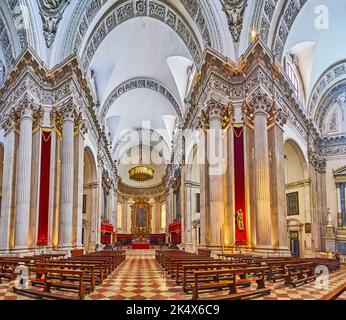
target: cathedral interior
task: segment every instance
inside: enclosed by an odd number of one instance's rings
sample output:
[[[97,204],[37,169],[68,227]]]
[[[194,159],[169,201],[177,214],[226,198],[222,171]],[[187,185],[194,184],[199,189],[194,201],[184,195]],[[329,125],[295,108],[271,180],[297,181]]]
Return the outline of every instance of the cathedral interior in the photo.
[[[346,41],[342,40],[346,27],[346,2],[341,0],[5,0],[0,3],[0,300],[31,299],[110,299],[195,300],[200,298],[289,300],[332,299],[345,297],[346,255]],[[315,282],[322,270],[328,272],[329,286],[317,289]],[[240,273],[250,283],[254,278],[259,287],[251,292],[236,279]],[[155,278],[155,272],[168,274],[165,280]],[[38,270],[46,276],[37,279]],[[284,281],[278,288],[275,279]],[[296,283],[304,285],[296,290]]]

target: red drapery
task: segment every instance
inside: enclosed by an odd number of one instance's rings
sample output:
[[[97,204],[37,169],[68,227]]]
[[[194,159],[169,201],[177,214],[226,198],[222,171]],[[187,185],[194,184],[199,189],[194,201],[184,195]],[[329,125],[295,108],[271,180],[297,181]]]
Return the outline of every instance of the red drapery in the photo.
[[[234,128],[234,157],[235,165],[234,163],[235,177],[235,224],[236,228],[235,237],[235,243],[239,245],[247,245],[246,219],[246,208],[245,185],[245,174],[244,159],[245,161],[244,152],[244,140],[243,127],[238,128]],[[237,220],[242,213],[242,223]]]
[[[37,245],[48,245],[48,223],[49,205],[50,183],[50,173],[51,151],[51,132],[42,131],[41,154],[41,168],[40,181],[39,216],[38,234],[38,238]]]

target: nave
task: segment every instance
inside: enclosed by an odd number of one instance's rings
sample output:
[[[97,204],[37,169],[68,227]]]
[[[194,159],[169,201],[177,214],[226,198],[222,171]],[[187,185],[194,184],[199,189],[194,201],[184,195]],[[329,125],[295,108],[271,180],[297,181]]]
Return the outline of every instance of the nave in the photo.
[[[187,300],[191,300],[191,294],[187,294],[183,293],[181,285],[177,285],[175,281],[164,270],[155,259],[155,251],[151,251],[135,252],[135,255],[131,255],[131,250],[128,250],[126,261],[121,264],[101,285],[97,286],[94,292],[86,296],[84,300]],[[254,300],[319,300],[326,295],[337,288],[344,282],[346,275],[346,267],[342,265],[340,270],[329,275],[328,287],[318,287],[315,281],[299,287],[289,287],[280,281],[275,283],[266,280],[266,287],[270,289],[270,295],[255,298]],[[0,285],[0,300],[30,300],[30,298],[12,293],[13,282],[5,282]],[[220,292],[203,294],[202,298],[214,299],[220,296]],[[337,300],[346,300],[346,294],[342,294]],[[246,289],[239,288],[238,293]],[[227,290],[223,292],[227,297]]]

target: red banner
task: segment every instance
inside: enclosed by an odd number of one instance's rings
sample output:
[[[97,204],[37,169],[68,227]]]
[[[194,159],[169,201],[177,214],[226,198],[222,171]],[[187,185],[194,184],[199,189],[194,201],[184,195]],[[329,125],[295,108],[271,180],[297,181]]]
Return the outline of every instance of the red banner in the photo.
[[[170,224],[169,225],[169,232],[172,233],[181,233],[182,231],[182,226],[181,222],[174,222]]]
[[[106,222],[102,222],[101,225],[101,232],[104,233],[114,233],[114,226]]]
[[[40,179],[39,212],[38,235],[37,245],[48,245],[48,228],[49,206],[50,182],[50,173],[51,151],[51,132],[46,132],[42,132],[41,153],[41,170]]]
[[[235,192],[235,243],[239,245],[247,245],[246,219],[246,205],[245,182],[245,171],[244,140],[243,127],[238,128],[234,128],[234,156]]]

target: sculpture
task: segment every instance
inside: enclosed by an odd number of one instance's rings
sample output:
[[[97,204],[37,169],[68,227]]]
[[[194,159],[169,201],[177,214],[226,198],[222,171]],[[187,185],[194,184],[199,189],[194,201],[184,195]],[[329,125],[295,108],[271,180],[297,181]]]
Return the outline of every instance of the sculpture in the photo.
[[[47,46],[49,48],[51,47],[55,39],[59,23],[62,18],[63,13],[65,9],[69,4],[71,0],[39,0],[40,9],[40,13],[42,18],[43,26],[43,31]]]
[[[240,210],[238,210],[236,215],[237,227],[239,231],[243,231],[245,230],[244,225],[244,214],[241,208]]]
[[[243,25],[243,18],[245,10],[247,4],[247,0],[221,0],[222,5],[225,12],[227,16],[230,31],[235,42],[238,42],[239,40]]]

